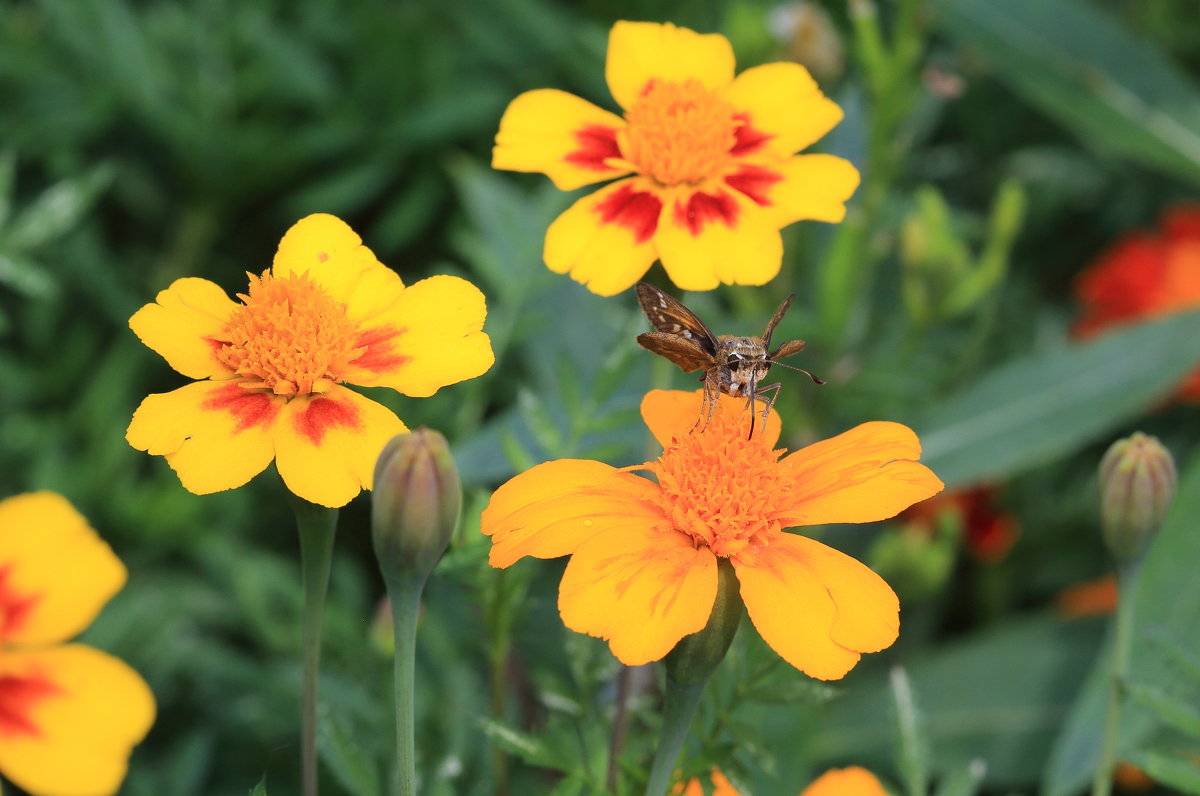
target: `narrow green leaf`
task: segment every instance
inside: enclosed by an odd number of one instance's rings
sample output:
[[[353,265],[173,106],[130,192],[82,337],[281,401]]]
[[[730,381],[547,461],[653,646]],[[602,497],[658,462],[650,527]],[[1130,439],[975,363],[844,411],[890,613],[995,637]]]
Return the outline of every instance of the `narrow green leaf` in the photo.
[[[100,166],[78,177],[61,181],[47,189],[13,219],[11,226],[4,233],[4,245],[14,251],[26,251],[41,245],[69,231],[78,221],[112,179],[113,171],[110,167]]]
[[[265,783],[265,775],[256,786],[249,792],[249,796],[267,796],[267,791]]]
[[[1135,683],[1129,685],[1127,692],[1131,699],[1148,709],[1162,722],[1200,740],[1200,712],[1158,687],[1144,684]]]
[[[1137,765],[1155,782],[1182,793],[1200,795],[1200,771],[1195,762],[1177,756],[1151,751],[1131,755],[1132,761]]]
[[[986,763],[981,759],[976,758],[956,768],[941,778],[934,796],[974,796],[978,791],[986,774],[987,768]]]
[[[910,681],[903,667],[896,666],[890,672],[890,686],[899,739],[897,751],[897,765],[908,796],[926,796],[929,784],[929,754],[921,725],[921,721]]]

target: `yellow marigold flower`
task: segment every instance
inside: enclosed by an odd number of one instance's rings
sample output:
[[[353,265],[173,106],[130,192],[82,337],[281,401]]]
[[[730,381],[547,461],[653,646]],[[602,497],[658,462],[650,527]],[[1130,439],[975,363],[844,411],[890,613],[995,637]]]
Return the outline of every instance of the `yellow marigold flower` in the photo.
[[[830,131],[844,116],[840,108],[824,96],[805,68],[795,63],[774,63],[752,68],[734,78],[734,55],[728,39],[716,34],[704,35],[669,24],[618,21],[610,32],[606,71],[607,84],[625,116],[617,116],[567,92],[545,88],[523,93],[511,103],[502,118],[493,155],[494,168],[546,174],[562,191],[624,177],[575,203],[548,228],[543,257],[551,271],[566,273],[599,295],[613,295],[635,284],[657,258],[676,285],[685,290],[713,290],[719,283],[762,285],[778,274],[783,253],[779,229],[801,219],[840,222],[860,176],[850,162],[828,155],[794,155]]]
[[[121,660],[86,645],[63,643],[89,626],[104,604],[126,583],[126,568],[67,500],[51,492],[39,492],[0,500],[0,774],[34,796],[103,796],[116,792],[125,776],[130,751],[146,734],[155,718],[155,701],[143,678]]]
[[[133,448],[164,456],[189,492],[205,494],[242,486],[274,461],[286,487],[305,501],[340,508],[372,484],[374,463],[388,439],[408,429],[389,409],[341,385],[384,386],[414,397],[432,396],[440,387],[482,375],[495,361],[488,337],[482,330],[486,312],[484,296],[473,284],[454,276],[435,276],[406,287],[396,273],[379,262],[350,227],[332,215],[315,214],[298,221],[283,237],[271,269],[251,278],[248,292],[233,303],[218,285],[200,278],[179,279],[131,317],[129,324],[140,339],[179,372],[198,381],[168,393],[150,395],[136,410],[126,436]]]
[[[877,778],[868,771],[860,767],[854,766],[845,768],[829,770],[801,792],[800,796],[890,796]],[[742,796],[719,770],[715,768],[709,773],[713,785],[712,796]],[[673,791],[674,796],[704,796],[703,786],[699,778],[694,778],[684,785],[682,784]]]
[[[940,491],[944,484],[917,460],[921,446],[912,430],[893,422],[870,422],[787,455],[773,448],[781,429],[774,412],[762,432],[747,440],[745,401],[723,395],[704,432],[689,433],[701,409],[702,392],[653,391],[643,398],[642,417],[665,450],[657,461],[624,470],[595,461],[566,459],[539,464],[497,489],[482,517],[482,531],[492,537],[491,565],[505,568],[524,556],[544,558],[572,555],[560,585],[559,611],[569,629],[606,639],[618,660],[633,666],[662,658],[680,639],[705,627],[717,593],[717,557],[731,560],[750,619],[766,642],[793,666],[820,680],[843,677],[865,652],[881,651],[897,638],[899,602],[890,587],[865,565],[809,537],[783,532],[785,527],[883,520]],[[649,470],[658,482],[632,474],[630,469]]]

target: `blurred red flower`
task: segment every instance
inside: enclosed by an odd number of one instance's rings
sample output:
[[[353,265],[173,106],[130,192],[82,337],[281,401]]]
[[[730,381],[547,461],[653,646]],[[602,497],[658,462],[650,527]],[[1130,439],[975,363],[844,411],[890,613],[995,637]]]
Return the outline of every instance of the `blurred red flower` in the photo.
[[[911,506],[900,515],[899,519],[910,527],[917,527],[932,536],[944,516],[950,518],[961,531],[964,547],[970,555],[983,563],[995,564],[1006,556],[1019,535],[1019,525],[1014,517],[999,510],[995,501],[995,488],[986,484],[968,489],[947,492]]]

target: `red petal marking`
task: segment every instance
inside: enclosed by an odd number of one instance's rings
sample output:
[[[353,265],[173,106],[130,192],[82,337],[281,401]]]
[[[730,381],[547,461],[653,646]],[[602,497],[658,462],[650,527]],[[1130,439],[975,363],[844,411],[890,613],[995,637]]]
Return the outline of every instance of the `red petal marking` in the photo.
[[[738,210],[737,204],[733,197],[723,191],[716,194],[697,192],[690,197],[686,206],[677,201],[674,210],[674,220],[679,226],[686,227],[693,236],[698,236],[706,225],[719,220],[731,229],[736,225]]]
[[[257,426],[268,425],[273,421],[282,406],[282,402],[275,401],[271,395],[263,392],[252,392],[242,387],[234,380],[212,392],[201,405],[201,409],[226,412],[233,416],[236,421],[235,434]]]
[[[18,630],[25,621],[32,609],[40,599],[40,595],[23,596],[18,593],[7,583],[12,564],[0,565],[0,645],[7,636]]]
[[[748,113],[734,114],[735,121],[742,122],[735,127],[735,143],[729,153],[734,156],[744,156],[752,153],[763,147],[768,141],[775,137],[773,134],[765,133],[754,128],[750,124],[750,117]]]
[[[741,166],[739,171],[726,177],[725,181],[729,186],[742,193],[761,206],[767,206],[772,204],[768,194],[770,187],[783,179],[782,175],[762,167],[745,164]]]
[[[395,340],[407,330],[405,329],[385,326],[367,330],[360,333],[354,344],[355,349],[361,347],[367,349],[359,356],[349,364],[377,373],[393,370],[407,362],[411,358],[395,352]]]
[[[349,403],[323,397],[313,399],[303,411],[294,416],[295,431],[308,439],[314,446],[319,446],[328,430],[339,427],[358,430],[363,426],[359,412],[355,406]]]
[[[36,737],[42,736],[42,730],[33,721],[31,712],[37,701],[62,693],[63,689],[41,672],[33,671],[25,675],[0,674],[0,739],[6,736],[25,735]]]
[[[594,210],[600,215],[602,223],[619,225],[631,231],[637,243],[643,243],[651,239],[657,227],[659,217],[662,207],[662,201],[652,193],[644,191],[636,191],[629,183],[621,187],[595,206]]]
[[[580,148],[567,154],[563,159],[570,164],[593,171],[608,171],[613,169],[604,162],[609,158],[618,158],[622,156],[616,139],[617,129],[593,124],[576,131],[575,136]]]
[[[329,253],[322,251],[317,253],[317,258],[318,262],[325,263],[329,258]]]

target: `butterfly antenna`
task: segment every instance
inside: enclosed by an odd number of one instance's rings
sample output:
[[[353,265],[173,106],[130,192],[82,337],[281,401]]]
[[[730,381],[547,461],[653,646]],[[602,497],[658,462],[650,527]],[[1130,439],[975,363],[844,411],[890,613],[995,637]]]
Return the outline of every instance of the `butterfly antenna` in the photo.
[[[814,383],[821,385],[826,384],[827,382],[808,371],[776,360],[771,361],[771,366],[780,366],[803,373],[811,378]]]

